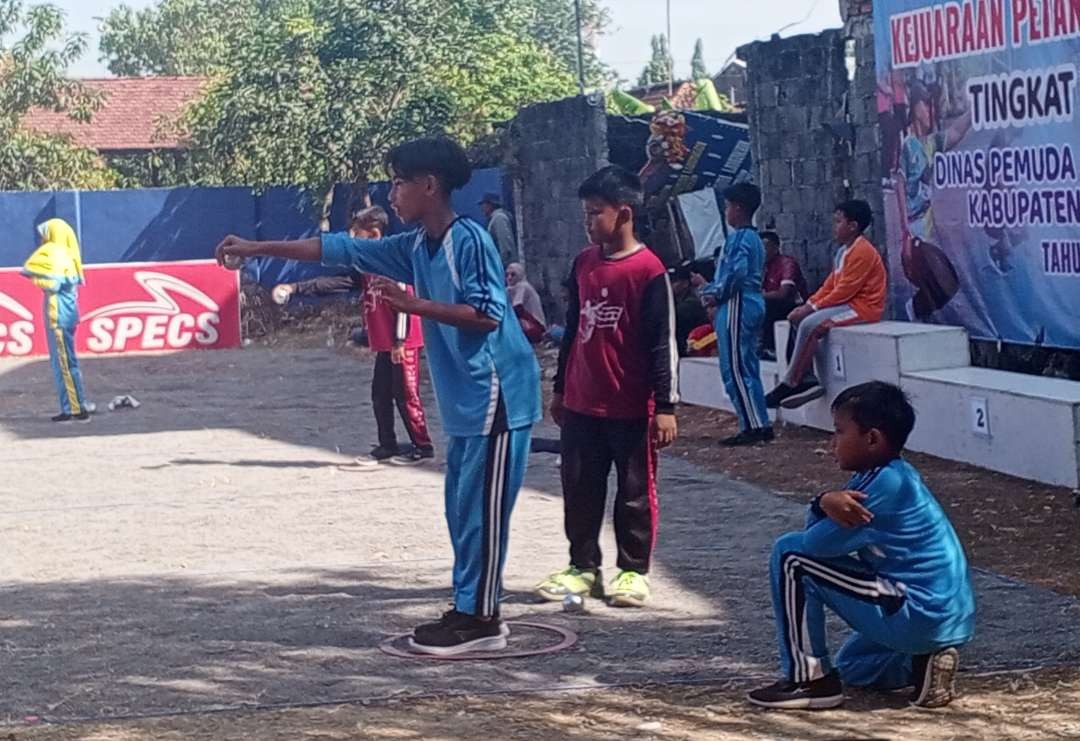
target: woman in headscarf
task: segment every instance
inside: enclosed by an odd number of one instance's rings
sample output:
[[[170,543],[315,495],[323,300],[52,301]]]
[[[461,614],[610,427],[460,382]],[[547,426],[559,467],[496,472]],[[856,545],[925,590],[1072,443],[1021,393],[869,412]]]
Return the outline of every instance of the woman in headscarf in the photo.
[[[65,221],[53,218],[37,226],[41,242],[25,263],[22,272],[44,291],[44,314],[51,362],[60,403],[60,414],[51,418],[55,422],[88,421],[90,416],[85,399],[81,375],[75,349],[75,333],[79,320],[77,301],[78,286],[85,282],[80,250],[75,233]]]
[[[525,331],[527,338],[534,344],[541,340],[546,330],[546,320],[540,296],[534,287],[527,281],[524,267],[518,262],[507,264],[505,276],[509,300]]]

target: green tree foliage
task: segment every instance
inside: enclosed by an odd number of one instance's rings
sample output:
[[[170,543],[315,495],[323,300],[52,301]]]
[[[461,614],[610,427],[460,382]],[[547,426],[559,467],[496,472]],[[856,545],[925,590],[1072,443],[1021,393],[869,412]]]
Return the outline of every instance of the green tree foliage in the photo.
[[[234,45],[242,35],[265,20],[271,19],[279,4],[254,0],[161,0],[158,4],[139,11],[122,4],[111,10],[101,23],[100,52],[110,71],[118,75],[205,75],[224,68]],[[577,65],[576,21],[573,0],[503,0],[492,4],[493,10],[518,19],[520,33],[550,52],[568,68],[576,73]],[[596,0],[582,0],[582,24],[586,41],[584,62],[587,82],[595,87],[611,80],[611,72],[598,58],[594,44],[596,38],[606,32],[611,22],[610,13]],[[376,11],[409,11],[410,3],[374,0],[364,4]]]
[[[697,80],[705,79],[710,77],[704,56],[703,43],[702,39],[698,38],[695,43],[693,55],[691,63],[691,80]]]
[[[178,132],[191,140],[193,161],[183,168],[156,170],[196,178],[197,182],[263,185],[295,182],[325,193],[333,182],[344,180],[361,181],[379,173],[384,152],[405,138],[433,132],[449,132],[467,143],[490,134],[492,122],[510,119],[522,105],[575,93],[577,46],[573,0],[313,0],[162,0],[155,6],[138,12],[121,5],[102,21],[101,58],[118,74],[205,74],[212,78],[205,97],[191,107]],[[611,19],[597,0],[583,0],[583,26],[588,40],[605,31]],[[611,77],[588,43],[585,55],[587,78],[598,85]],[[149,170],[127,161],[122,169],[126,182]]]
[[[46,4],[26,7],[20,0],[0,0],[0,190],[26,190],[64,188],[108,188],[116,178],[94,152],[74,146],[68,138],[27,131],[20,127],[29,109],[40,107],[68,113],[73,119],[85,121],[100,104],[100,99],[75,81],[65,79],[66,68],[84,52],[87,40],[82,35],[65,35],[62,11]],[[17,38],[9,46],[4,40],[9,38]]]
[[[577,39],[576,20],[573,0],[526,0],[514,3],[529,19],[525,30],[527,35],[535,40],[541,47],[551,50],[576,76],[577,64]],[[614,71],[602,63],[597,54],[595,43],[610,29],[611,17],[609,11],[596,0],[582,0],[581,5],[582,24],[584,41],[584,69],[587,86],[599,87],[615,81]]]
[[[99,48],[101,59],[113,74],[124,76],[155,75],[204,75],[223,68],[235,41],[261,18],[264,4],[254,0],[163,0],[156,5],[136,10],[125,4],[115,7],[101,20]]]
[[[360,181],[380,173],[381,161],[390,147],[409,137],[448,131],[467,143],[491,130],[491,123],[511,118],[522,105],[575,93],[574,76],[556,54],[525,33],[530,17],[526,3],[495,4],[481,0],[264,0],[263,19],[235,41],[226,63],[185,121],[193,146],[219,167],[215,176],[220,182],[257,185],[300,184],[326,194],[336,181]]]
[[[652,57],[638,78],[638,87],[649,87],[669,80],[671,62],[667,39],[665,35],[653,35],[651,40]]]

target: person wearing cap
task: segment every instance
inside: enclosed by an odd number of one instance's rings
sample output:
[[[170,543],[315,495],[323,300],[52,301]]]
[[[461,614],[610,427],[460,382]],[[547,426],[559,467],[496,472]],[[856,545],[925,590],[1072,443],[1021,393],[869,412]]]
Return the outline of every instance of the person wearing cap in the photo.
[[[485,194],[479,204],[488,220],[487,229],[496,245],[500,254],[504,267],[519,261],[519,256],[510,216],[502,207],[501,198],[497,193],[490,192]]]

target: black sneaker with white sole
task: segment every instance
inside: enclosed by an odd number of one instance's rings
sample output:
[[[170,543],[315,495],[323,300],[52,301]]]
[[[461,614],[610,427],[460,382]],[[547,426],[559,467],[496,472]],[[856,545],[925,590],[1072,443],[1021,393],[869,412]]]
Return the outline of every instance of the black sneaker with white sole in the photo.
[[[409,640],[409,646],[413,651],[437,656],[450,656],[472,652],[501,650],[506,648],[509,630],[504,630],[502,621],[496,617],[485,619],[450,609],[439,621],[418,626]]]
[[[402,452],[401,446],[387,446],[379,445],[371,450],[365,460],[380,462],[388,460]]]
[[[825,395],[825,388],[815,381],[807,381],[796,386],[787,397],[780,402],[781,407],[787,409],[796,409],[812,401]]]
[[[785,679],[768,686],[750,692],[747,697],[752,704],[763,707],[778,709],[826,709],[838,707],[844,702],[844,696],[841,681],[837,672],[834,670],[825,676],[808,682],[795,682]]]
[[[396,455],[390,457],[386,462],[392,465],[406,466],[426,463],[434,458],[434,452],[433,448],[423,448],[416,446],[409,446],[404,448]]]
[[[932,654],[916,655],[913,660],[913,674],[915,690],[911,697],[912,703],[920,707],[935,708],[947,706],[956,696],[955,679],[959,666],[959,654],[956,648],[950,647]]]
[[[769,410],[778,408],[782,402],[794,393],[794,388],[784,383],[780,383],[773,389],[765,395],[766,406]]]

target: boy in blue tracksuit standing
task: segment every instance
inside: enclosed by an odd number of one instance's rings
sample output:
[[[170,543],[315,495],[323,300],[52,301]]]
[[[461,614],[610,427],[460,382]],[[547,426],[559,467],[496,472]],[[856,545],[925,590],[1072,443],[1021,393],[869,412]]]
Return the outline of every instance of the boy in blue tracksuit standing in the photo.
[[[786,534],[775,543],[770,564],[772,595],[784,680],[749,693],[749,701],[760,706],[786,709],[835,707],[843,703],[842,683],[886,690],[913,687],[912,702],[923,707],[942,707],[955,697],[954,681],[959,659],[957,649],[973,636],[975,605],[966,556],[950,521],[915,469],[899,455],[915,423],[915,412],[899,387],[874,381],[845,389],[833,403],[835,431],[832,450],[841,468],[854,473],[845,490],[823,493],[812,502],[805,531]],[[825,606],[840,616],[854,631],[832,662],[826,645]]]
[[[52,422],[90,421],[90,411],[86,402],[81,372],[75,348],[75,334],[79,321],[78,302],[78,286],[85,282],[80,249],[75,233],[63,219],[52,218],[36,227],[42,242],[24,264],[22,273],[44,292],[44,314],[51,365],[60,405],[60,413],[52,418]]]
[[[765,259],[765,247],[751,222],[761,202],[760,189],[749,183],[738,183],[724,190],[725,218],[732,229],[717,256],[714,280],[706,286],[700,275],[695,281],[701,286],[702,298],[716,307],[715,325],[721,374],[726,392],[734,407],[740,423],[740,433],[721,441],[724,445],[739,446],[771,441],[774,435],[767,411],[764,391],[761,380],[758,351],[765,317],[765,304],[762,288]]]
[[[434,387],[444,427],[449,436],[445,485],[446,515],[454,552],[454,607],[438,621],[416,627],[410,642],[414,650],[439,656],[505,648],[508,631],[499,619],[498,603],[511,512],[524,477],[532,425],[542,418],[537,358],[508,302],[501,259],[491,237],[479,224],[455,214],[450,204],[450,194],[467,183],[472,171],[463,148],[448,139],[420,139],[400,145],[390,152],[386,165],[392,176],[391,204],[403,221],[419,225],[413,231],[381,239],[359,239],[336,233],[292,242],[251,242],[230,235],[217,248],[218,259],[264,255],[348,267],[386,278],[379,286],[382,299],[397,312],[421,316]],[[400,289],[398,282],[415,286],[415,297]]]

